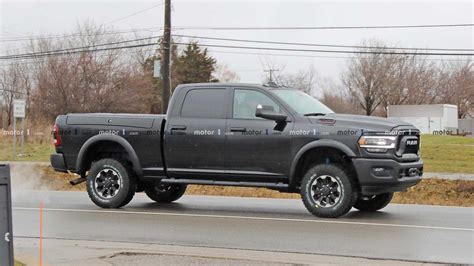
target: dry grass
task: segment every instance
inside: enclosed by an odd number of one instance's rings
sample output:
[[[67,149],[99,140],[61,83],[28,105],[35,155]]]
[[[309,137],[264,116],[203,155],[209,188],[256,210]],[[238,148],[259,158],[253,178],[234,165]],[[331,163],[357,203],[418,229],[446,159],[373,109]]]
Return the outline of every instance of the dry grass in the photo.
[[[425,179],[415,186],[409,189],[405,192],[396,193],[394,198],[393,203],[456,206],[474,207],[474,181],[451,180],[441,179]],[[185,194],[192,195],[234,196],[243,197],[276,198],[283,198],[300,199],[299,194],[283,193],[272,190],[260,188],[251,188],[212,186],[191,185]],[[85,191],[85,183],[73,187],[69,185],[68,181],[78,177],[71,174],[56,173],[51,167],[42,167],[42,174],[41,178],[42,182],[48,189],[57,190],[64,190]]]
[[[417,185],[410,188],[405,192],[396,193],[393,201],[394,203],[413,204],[442,205],[449,206],[455,206],[474,207],[474,181],[455,180],[437,179],[425,179]]]
[[[78,175],[70,174],[65,173],[55,172],[53,168],[49,166],[40,166],[41,172],[42,172],[41,179],[41,183],[46,187],[51,190],[55,190],[78,191],[85,191],[86,187],[85,183],[80,184],[72,187],[69,183],[70,180],[75,179],[79,177]]]

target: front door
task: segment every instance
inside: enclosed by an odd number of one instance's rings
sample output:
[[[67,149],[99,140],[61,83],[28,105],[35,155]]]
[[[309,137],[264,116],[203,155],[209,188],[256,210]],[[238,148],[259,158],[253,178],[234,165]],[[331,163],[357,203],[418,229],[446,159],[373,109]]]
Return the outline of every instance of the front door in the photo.
[[[255,113],[257,105],[263,105],[272,106],[275,111],[288,114],[288,112],[281,107],[273,97],[265,92],[257,89],[239,88],[235,88],[231,94],[232,100],[232,107],[228,109],[230,113],[226,128],[226,154],[228,175],[264,182],[287,177],[287,172],[290,167],[290,133],[293,123],[289,122],[278,128],[275,121],[260,118],[255,116]]]

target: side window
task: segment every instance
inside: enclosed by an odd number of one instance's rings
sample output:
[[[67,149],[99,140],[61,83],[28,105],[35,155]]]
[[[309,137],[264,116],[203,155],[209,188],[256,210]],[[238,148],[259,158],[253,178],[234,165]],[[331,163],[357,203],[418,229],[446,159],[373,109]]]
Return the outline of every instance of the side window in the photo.
[[[226,89],[193,89],[187,92],[181,111],[181,117],[198,118],[225,118],[225,114],[226,110],[225,106],[226,98]]]
[[[256,107],[260,104],[265,105],[273,106],[275,112],[280,112],[280,108],[278,104],[277,104],[270,98],[266,95],[258,91],[245,89],[234,89],[233,110],[233,118],[244,119],[262,119],[255,116]]]

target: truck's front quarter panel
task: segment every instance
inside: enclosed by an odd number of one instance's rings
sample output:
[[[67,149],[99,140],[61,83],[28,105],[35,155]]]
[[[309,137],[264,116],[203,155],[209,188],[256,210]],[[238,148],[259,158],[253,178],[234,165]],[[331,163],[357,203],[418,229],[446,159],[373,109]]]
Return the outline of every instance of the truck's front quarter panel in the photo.
[[[328,144],[328,147],[335,148],[346,154],[352,163],[360,188],[361,195],[371,195],[389,192],[402,191],[420,182],[423,172],[423,162],[419,154],[420,135],[418,130],[411,126],[396,127],[389,130],[384,131],[379,128],[375,130],[359,127],[357,123],[343,123],[336,120],[332,121],[323,116],[310,118],[311,124],[304,120],[307,118],[301,118],[296,120],[292,138],[293,151],[294,157],[306,145],[317,142],[335,143],[339,146]],[[396,146],[392,149],[388,149],[384,152],[370,152],[366,149],[359,146],[358,139],[368,134],[376,134],[387,135],[396,137]],[[408,146],[407,143],[414,143],[416,140],[416,148],[412,145]],[[324,162],[331,163],[330,158],[325,158]],[[341,147],[346,149],[344,152]],[[351,171],[349,168],[345,171]]]
[[[396,143],[395,148],[387,150],[387,152],[379,153],[373,153],[362,147],[359,147],[360,157],[351,158],[357,174],[362,195],[374,195],[388,192],[403,191],[410,187],[415,185],[420,182],[423,174],[423,162],[419,154],[420,140],[419,131],[412,127],[401,127],[394,129],[386,135],[396,136]]]

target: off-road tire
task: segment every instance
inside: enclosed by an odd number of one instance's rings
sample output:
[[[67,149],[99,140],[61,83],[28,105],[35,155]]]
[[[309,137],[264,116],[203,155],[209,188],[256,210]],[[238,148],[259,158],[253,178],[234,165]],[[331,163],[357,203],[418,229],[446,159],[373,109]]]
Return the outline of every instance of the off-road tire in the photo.
[[[159,203],[170,203],[175,201],[182,197],[186,191],[187,185],[183,184],[163,184],[159,181],[147,182],[149,183],[144,184],[144,190],[147,196],[152,200]]]
[[[364,212],[374,212],[379,210],[385,207],[389,204],[393,197],[393,193],[382,193],[384,194],[380,194],[371,196],[360,196],[356,201],[354,205],[354,208]]]
[[[87,177],[87,191],[90,199],[98,206],[104,208],[119,208],[129,203],[132,199],[136,190],[136,179],[131,175],[131,171],[127,168],[126,164],[116,159],[106,158],[97,161],[93,163]],[[96,184],[98,184],[97,177],[99,173],[106,172],[110,170],[116,174],[120,180],[120,188],[115,195],[108,199],[104,198],[103,194],[98,191]]]
[[[326,218],[336,218],[348,213],[354,204],[357,198],[357,192],[355,180],[349,176],[343,171],[341,166],[334,164],[319,164],[309,169],[303,177],[300,188],[300,193],[304,204],[308,211],[317,217]],[[325,183],[328,176],[332,178],[333,182],[328,181],[327,185],[330,191],[331,197],[335,195],[340,195],[337,200],[331,200],[329,204],[323,204],[324,200],[317,201],[319,193],[315,193],[315,189],[321,188],[320,182]],[[341,188],[336,191],[336,185],[332,185],[332,183],[336,184]],[[331,202],[335,202],[333,206],[331,206]]]

